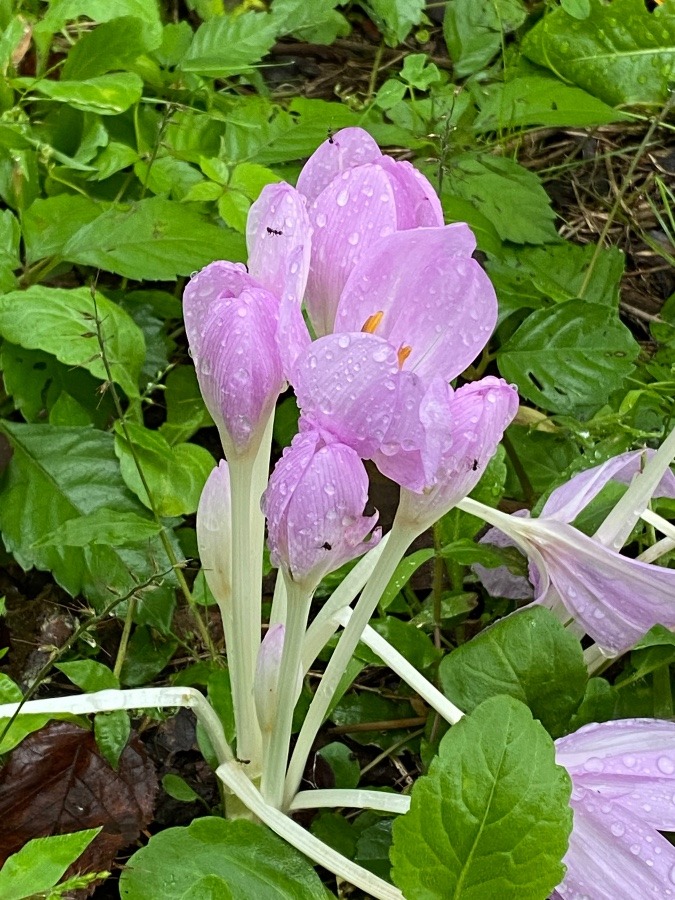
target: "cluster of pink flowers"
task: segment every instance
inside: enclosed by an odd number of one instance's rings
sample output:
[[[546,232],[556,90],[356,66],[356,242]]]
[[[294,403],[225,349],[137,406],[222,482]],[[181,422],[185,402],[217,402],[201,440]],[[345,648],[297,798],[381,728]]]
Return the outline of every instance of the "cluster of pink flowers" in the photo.
[[[306,163],[295,189],[285,183],[267,186],[251,209],[247,229],[249,265],[215,262],[190,280],[184,299],[186,329],[204,399],[218,427],[229,466],[256,466],[279,392],[292,384],[300,407],[299,433],[275,468],[262,499],[272,560],[290,585],[301,587],[309,597],[324,575],[378,543],[377,515],[364,516],[369,481],[362,460],[371,460],[402,488],[398,518],[414,537],[465,498],[479,480],[518,407],[516,390],[492,375],[454,389],[450,385],[484,348],[497,321],[497,300],[489,279],[474,259],[475,239],[466,224],[444,225],[439,199],[428,181],[408,163],[385,157],[365,130],[349,128],[328,139]],[[574,784],[575,827],[566,861],[569,871],[557,894],[564,899],[675,896],[675,851],[655,830],[675,827],[675,724],[636,720],[588,727],[558,742],[558,761],[570,771]],[[611,653],[623,652],[656,622],[675,627],[675,571],[629,559],[569,524],[610,478],[630,478],[642,463],[634,454],[578,476],[553,495],[537,519],[488,512],[484,517],[521,547],[530,559],[536,602],[548,604]],[[229,489],[222,463],[204,489],[205,529],[217,530],[212,510]],[[527,597],[530,586],[482,569],[481,576],[499,593]],[[675,479],[669,471],[659,484],[660,493],[675,497]],[[274,625],[274,659],[281,659],[284,626]],[[226,563],[212,558],[212,580],[226,581]],[[269,690],[276,689],[274,674],[266,673]]]

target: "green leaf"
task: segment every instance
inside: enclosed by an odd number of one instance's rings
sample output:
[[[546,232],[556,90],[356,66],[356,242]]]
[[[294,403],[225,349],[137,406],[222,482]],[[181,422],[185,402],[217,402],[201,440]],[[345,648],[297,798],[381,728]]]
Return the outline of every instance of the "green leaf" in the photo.
[[[153,519],[130,511],[123,512],[106,507],[102,507],[88,515],[66,521],[58,530],[45,536],[35,543],[37,547],[57,545],[85,547],[91,544],[101,544],[117,547],[127,546],[146,541],[158,535],[163,527]]]
[[[615,718],[615,709],[617,701],[616,690],[603,678],[595,677],[589,679],[582,702],[569,723],[567,731],[571,733],[590,723],[608,721]]]
[[[0,293],[13,290],[16,286],[16,278],[14,273],[21,265],[19,251],[21,236],[21,228],[17,219],[10,210],[1,210],[0,215]]]
[[[102,75],[79,81],[53,81],[46,79],[18,79],[19,85],[58,102],[65,103],[78,110],[106,115],[116,115],[123,112],[140,100],[143,88],[143,80],[136,73],[123,72]]]
[[[237,16],[225,15],[211,19],[200,26],[194,36],[191,46],[181,62],[180,67],[182,71],[217,78],[224,77],[250,69],[252,65],[260,61],[274,45],[279,34],[277,24],[272,17],[266,14],[250,11]]]
[[[117,769],[120,757],[128,742],[131,731],[129,712],[121,709],[108,712],[97,713],[94,719],[94,732],[97,746],[102,755],[106,759],[113,769]]]
[[[303,0],[276,0],[271,7],[271,18],[277,29],[279,35],[292,34],[307,43],[332,44],[338,36],[344,37],[349,33],[350,27],[345,17],[336,11],[335,7],[342,4],[341,0],[315,0],[310,4]]]
[[[121,683],[127,687],[135,687],[150,683],[168,664],[176,650],[178,642],[172,639],[160,639],[158,635],[147,627],[142,625],[135,629],[129,642],[120,677]]]
[[[114,381],[122,387],[129,397],[139,397],[138,380],[145,355],[145,344],[142,334],[128,314],[101,294],[97,295],[95,303],[90,290],[83,288],[71,290],[35,285],[26,290],[13,292],[0,297],[0,335],[14,344],[30,349],[41,350],[52,354],[61,362],[69,366],[81,366],[97,378],[106,379],[107,375],[96,334],[96,316],[101,324],[101,336]]]
[[[126,428],[152,498],[152,503],[147,494],[126,436],[120,425],[116,425],[115,449],[120,461],[122,476],[126,484],[149,509],[155,508],[159,516],[173,516],[186,515],[196,511],[202,489],[215,464],[213,457],[206,449],[195,444],[182,443],[172,447],[161,434],[129,421]]]
[[[411,809],[393,823],[392,878],[405,896],[421,900],[445,900],[449,897],[476,900],[499,896],[500,900],[541,900],[564,878],[562,861],[572,824],[572,813],[568,803],[572,787],[566,771],[555,765],[554,743],[523,705],[511,698],[499,697],[487,700],[448,732],[427,776],[419,778],[412,790]]]
[[[57,884],[69,866],[77,860],[102,828],[93,828],[87,830],[31,840],[16,853],[9,857],[0,871],[0,896],[5,900],[22,900],[35,894],[47,892]]]
[[[85,32],[68,54],[61,72],[61,79],[79,81],[92,78],[119,69],[128,69],[138,57],[159,47],[161,40],[161,33],[156,28],[146,28],[146,24],[142,19],[126,16],[122,16],[100,25],[89,32]]]
[[[425,6],[425,0],[362,0],[361,4],[366,10],[384,36],[387,44],[393,47],[403,43],[414,26],[421,23]]]
[[[423,670],[437,662],[441,654],[432,642],[429,636],[409,622],[405,622],[392,616],[388,616],[382,620],[374,620],[373,625],[374,629],[397,650],[418,670]]]
[[[126,209],[111,209],[80,229],[67,243],[63,250],[63,257],[72,262],[100,268],[135,280],[174,280],[177,275],[187,275],[217,259],[243,260],[245,256],[244,240],[241,236],[211,224],[187,206],[158,197],[139,201]]]
[[[74,661],[54,664],[56,668],[60,670],[67,678],[84,692],[91,693],[102,690],[119,688],[119,680],[107,666],[94,660],[76,660]]]
[[[337,742],[333,742],[324,746],[318,751],[318,755],[329,765],[334,777],[335,788],[342,789],[353,789],[358,786],[360,779],[360,766],[358,760],[352,751],[344,744]]]
[[[53,197],[39,198],[34,201],[23,216],[23,234],[25,243],[27,263],[33,263],[46,257],[59,255],[72,236],[76,234],[80,229],[101,215],[102,209],[101,205],[90,199],[78,194],[60,194]]]
[[[196,819],[188,828],[169,828],[151,837],[147,845],[135,853],[128,862],[120,877],[120,895],[123,900],[147,900],[149,896],[160,897],[164,900],[180,900],[196,881],[213,874],[225,880],[236,900],[326,900],[326,891],[311,865],[280,838],[261,825],[242,820],[226,820],[214,817]]]
[[[539,244],[559,240],[553,224],[555,214],[550,206],[550,201],[538,177],[511,159],[485,155],[465,154],[456,158],[446,174],[445,183],[449,193],[458,195],[471,202],[475,208],[490,220],[496,229],[501,239],[519,243]]]
[[[444,693],[463,710],[470,712],[489,697],[506,694],[526,704],[554,738],[564,734],[570,719],[581,703],[588,679],[581,646],[577,638],[568,632],[549,610],[543,607],[533,607],[504,618],[446,656],[441,662],[439,675]]]
[[[474,123],[475,131],[482,132],[508,130],[525,126],[574,127],[591,127],[624,120],[628,117],[580,88],[567,85],[555,78],[536,75],[527,75],[505,83],[494,83],[482,89],[479,114]]]
[[[197,794],[183,778],[175,774],[167,773],[162,777],[162,787],[169,796],[182,802],[190,803],[200,799],[199,794]]]
[[[194,884],[182,895],[181,900],[235,900],[231,892],[227,882],[219,876],[215,875],[207,875],[199,880]]]
[[[421,565],[433,558],[435,552],[431,549],[423,549],[414,552],[403,559],[398,565],[379,601],[379,607],[384,612],[391,604],[397,595]]]
[[[609,4],[596,0],[590,0],[589,14],[581,20],[561,7],[549,12],[526,36],[522,45],[523,53],[538,64],[549,68],[559,77],[580,87],[611,105],[664,102],[668,95],[669,85],[675,77],[675,20],[671,1],[650,13],[642,0],[614,0]]]
[[[504,379],[516,383],[521,394],[547,411],[562,413],[581,414],[600,407],[634,369],[633,363],[639,352],[639,346],[627,327],[621,323],[615,310],[576,299],[549,309],[543,309],[531,314],[497,355],[499,368]]]
[[[473,74],[486,66],[502,46],[504,35],[517,29],[525,20],[527,12],[522,0],[451,0],[446,4],[443,28],[445,40],[453,63],[455,76],[462,77]]]
[[[194,366],[178,366],[170,372],[166,380],[166,388],[164,394],[167,411],[166,420],[160,427],[160,431],[170,445],[174,445],[189,439],[200,429],[214,424],[204,404],[198,384]]]
[[[116,594],[123,595],[152,576],[171,569],[159,539],[154,539],[147,547],[115,549],[107,545],[95,544],[83,548],[63,546],[34,546],[46,535],[51,534],[71,519],[88,515],[103,507],[112,507],[121,512],[144,513],[144,509],[123,483],[114,450],[114,436],[88,428],[73,428],[18,424],[5,421],[1,427],[12,445],[13,456],[6,470],[0,494],[0,527],[6,547],[26,571],[33,567],[52,572],[55,580],[73,596],[82,593],[97,605],[108,604]],[[161,622],[169,621],[173,605],[173,577],[165,576],[157,586],[151,585],[139,592],[140,609],[161,609]]]

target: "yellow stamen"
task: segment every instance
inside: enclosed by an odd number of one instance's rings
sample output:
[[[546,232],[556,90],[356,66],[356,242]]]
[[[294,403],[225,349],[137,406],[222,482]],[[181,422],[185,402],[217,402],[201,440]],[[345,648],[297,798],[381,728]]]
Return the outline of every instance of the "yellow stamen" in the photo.
[[[384,311],[380,310],[367,318],[361,330],[366,333],[374,333],[384,317]]]
[[[412,347],[407,345],[401,345],[397,352],[399,368],[402,368],[404,363],[410,355],[412,351]]]

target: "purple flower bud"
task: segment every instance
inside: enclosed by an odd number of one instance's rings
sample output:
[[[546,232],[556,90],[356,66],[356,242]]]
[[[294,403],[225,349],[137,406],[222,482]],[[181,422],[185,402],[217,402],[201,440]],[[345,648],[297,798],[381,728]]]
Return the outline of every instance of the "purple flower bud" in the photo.
[[[307,292],[307,310],[317,334],[322,335],[332,332],[336,306],[350,271],[359,260],[367,257],[379,239],[396,231],[443,225],[443,218],[439,200],[429,182],[411,165],[382,155],[374,140],[363,129],[349,128],[339,132],[322,144],[307,162],[298,180],[298,189],[311,203],[309,214],[314,230],[312,256]]]
[[[275,723],[278,711],[279,679],[285,635],[285,627],[281,623],[270,626],[262,642],[257,659],[254,687],[254,698],[258,720],[263,733],[271,733]],[[292,698],[292,706],[296,703],[302,687],[302,672],[298,666],[297,679]]]
[[[675,722],[647,719],[631,719],[588,725],[556,742],[556,761],[570,773],[573,785],[571,804],[575,816],[568,851],[563,861],[568,871],[552,897],[564,900],[578,900],[582,897],[664,900],[675,897],[675,847],[659,832],[675,830]]]
[[[230,606],[232,593],[231,576],[231,549],[232,545],[231,522],[231,503],[229,469],[225,460],[221,460],[218,466],[214,468],[207,480],[201,495],[196,516],[197,539],[202,567],[208,586],[222,610]]]
[[[262,500],[262,508],[268,520],[268,540],[273,564],[283,569],[291,580],[313,589],[324,575],[374,546],[379,539],[379,531],[366,540],[377,520],[377,514],[369,517],[363,515],[368,493],[368,479],[362,462],[354,450],[340,443],[326,443],[319,433],[310,431],[297,435],[276,466]]]

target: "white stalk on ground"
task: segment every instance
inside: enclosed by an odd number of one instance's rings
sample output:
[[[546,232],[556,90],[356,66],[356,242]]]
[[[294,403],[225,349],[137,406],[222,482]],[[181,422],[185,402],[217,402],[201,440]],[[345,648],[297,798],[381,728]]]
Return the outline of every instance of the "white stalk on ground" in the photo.
[[[303,791],[296,794],[290,806],[290,811],[319,808],[342,808],[367,809],[402,814],[408,812],[410,805],[410,797],[403,795],[381,791],[356,789],[333,789],[327,790]]]

